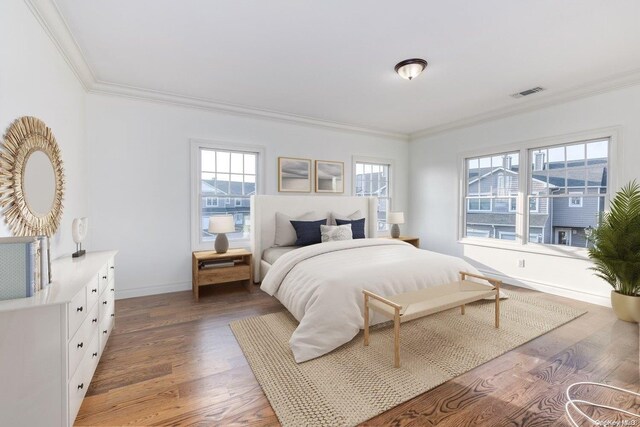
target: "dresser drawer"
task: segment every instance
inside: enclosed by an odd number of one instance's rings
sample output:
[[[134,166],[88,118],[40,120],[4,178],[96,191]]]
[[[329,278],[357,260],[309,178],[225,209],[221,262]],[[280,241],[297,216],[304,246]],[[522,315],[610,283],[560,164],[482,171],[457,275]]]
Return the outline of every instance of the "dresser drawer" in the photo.
[[[101,294],[106,288],[108,283],[108,265],[106,264],[100,269],[99,274],[99,279],[100,288],[99,290]]]
[[[93,359],[92,354],[87,351],[78,368],[68,383],[68,394],[69,416],[70,424],[73,425],[83,399],[90,384],[93,371],[91,369],[94,358]],[[95,343],[99,341],[98,339],[94,339]]]
[[[91,308],[98,301],[100,293],[100,289],[98,277],[90,282],[86,285],[87,303],[87,307]]]
[[[108,283],[111,283],[114,278],[115,272],[115,262],[114,258],[112,258],[108,261],[107,265],[108,269],[107,273],[108,279]]]
[[[87,292],[86,287],[83,287],[73,298],[68,306],[68,337],[72,337],[78,329],[86,317],[87,313]]]
[[[114,299],[114,293],[112,285],[105,290],[101,296],[98,304],[99,308],[99,315],[100,319],[104,318],[110,306],[112,310]]]
[[[92,310],[86,318],[83,324],[71,339],[68,344],[68,350],[69,376],[72,376],[78,368],[80,362],[84,356],[92,340],[94,340],[97,334],[99,320],[98,319],[98,307],[94,306]]]
[[[111,316],[110,313],[106,313],[105,317],[101,319],[100,326],[99,334],[100,340],[100,352],[102,353],[113,328],[114,322],[114,317]]]

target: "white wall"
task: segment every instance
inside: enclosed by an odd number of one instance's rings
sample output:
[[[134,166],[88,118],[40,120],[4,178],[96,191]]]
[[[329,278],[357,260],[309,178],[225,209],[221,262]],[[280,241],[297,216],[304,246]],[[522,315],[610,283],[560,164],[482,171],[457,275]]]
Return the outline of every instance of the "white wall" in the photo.
[[[63,215],[61,225],[52,241],[52,253],[54,257],[70,254],[75,248],[71,235],[71,223],[74,217],[87,215],[86,164],[85,135],[84,126],[85,92],[71,69],[29,9],[23,0],[2,0],[0,19],[0,128],[4,132],[15,119],[27,115],[38,117],[51,128],[62,151],[66,180]],[[0,225],[0,236],[11,235],[3,216]]]
[[[619,185],[640,176],[640,86],[634,86],[522,114],[418,139],[410,143],[410,169],[412,200],[410,215],[412,232],[418,234],[425,248],[459,256],[464,256],[482,270],[510,278],[507,282],[526,285],[545,291],[607,305],[611,288],[588,270],[590,263],[586,260],[468,245],[458,244],[458,155],[467,151],[580,132],[601,128],[619,126],[618,158],[624,159],[611,165],[611,173],[615,174]],[[525,259],[525,268],[518,268],[518,259]]]
[[[394,159],[396,186],[393,209],[407,209],[408,143],[387,138],[208,111],[105,95],[89,94],[87,101],[88,156],[89,177],[91,250],[110,249],[121,250],[117,258],[119,298],[187,289],[191,287],[190,196],[190,138],[265,146],[265,194],[277,194],[277,157],[282,156],[341,161],[345,162],[346,194],[351,194],[351,163],[353,154]]]

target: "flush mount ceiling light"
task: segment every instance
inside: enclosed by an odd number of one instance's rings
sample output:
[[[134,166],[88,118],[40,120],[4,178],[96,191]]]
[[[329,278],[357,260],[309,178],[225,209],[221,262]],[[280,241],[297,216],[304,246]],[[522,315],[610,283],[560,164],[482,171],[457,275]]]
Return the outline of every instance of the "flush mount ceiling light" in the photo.
[[[418,58],[414,58],[401,61],[394,68],[397,73],[404,79],[411,80],[416,77],[425,69],[427,65],[427,61]]]

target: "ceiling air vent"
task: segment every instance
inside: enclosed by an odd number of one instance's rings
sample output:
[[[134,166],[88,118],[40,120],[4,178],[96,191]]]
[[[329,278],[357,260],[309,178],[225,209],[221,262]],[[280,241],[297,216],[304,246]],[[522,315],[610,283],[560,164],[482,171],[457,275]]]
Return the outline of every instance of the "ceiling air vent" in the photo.
[[[531,95],[535,93],[540,92],[544,90],[542,87],[535,87],[521,92],[515,93],[511,95],[513,98],[520,98],[526,96]]]

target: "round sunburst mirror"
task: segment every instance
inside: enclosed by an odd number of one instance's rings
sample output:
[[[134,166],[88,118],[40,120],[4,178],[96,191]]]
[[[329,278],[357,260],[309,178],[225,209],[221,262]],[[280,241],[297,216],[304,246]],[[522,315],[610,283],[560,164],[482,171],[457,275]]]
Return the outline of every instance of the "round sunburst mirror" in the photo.
[[[0,206],[3,210],[6,221],[14,235],[19,236],[41,235],[52,236],[59,226],[62,214],[65,179],[60,150],[52,131],[40,120],[34,117],[21,117],[14,122],[7,131],[3,145],[0,149]]]

